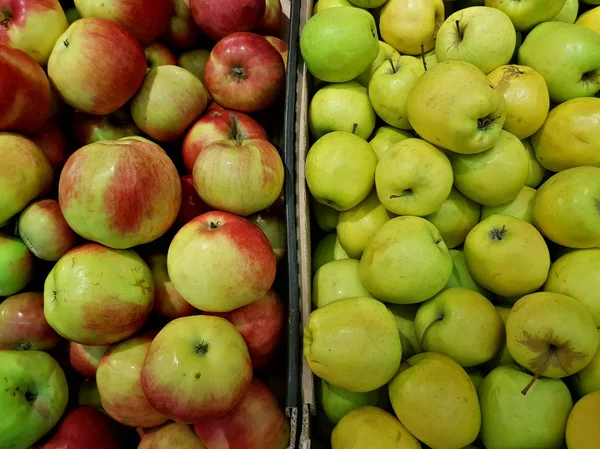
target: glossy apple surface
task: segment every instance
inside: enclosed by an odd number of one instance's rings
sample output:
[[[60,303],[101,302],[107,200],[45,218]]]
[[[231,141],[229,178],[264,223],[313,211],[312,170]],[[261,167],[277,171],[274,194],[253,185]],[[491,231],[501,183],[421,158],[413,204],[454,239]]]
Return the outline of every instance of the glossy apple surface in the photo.
[[[214,41],[218,41],[235,32],[246,31],[250,31],[256,28],[261,22],[265,13],[266,7],[265,0],[235,0],[224,2],[217,0],[189,0],[192,17],[206,35]]]

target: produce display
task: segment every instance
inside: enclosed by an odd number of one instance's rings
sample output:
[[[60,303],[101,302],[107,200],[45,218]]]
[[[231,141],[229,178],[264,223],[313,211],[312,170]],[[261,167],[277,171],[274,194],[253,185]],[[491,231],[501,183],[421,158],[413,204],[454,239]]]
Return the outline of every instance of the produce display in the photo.
[[[315,412],[310,446],[321,449],[600,449],[600,2],[593,0],[318,0],[300,33],[300,49],[308,76],[305,128],[307,133],[304,175],[310,203],[312,249],[310,306],[303,332],[303,356],[315,382]]]
[[[282,127],[288,48],[286,38],[287,18],[280,0],[10,0],[0,0],[0,449],[287,449],[292,431],[284,411],[288,360],[286,342],[288,266],[284,260],[287,244]]]

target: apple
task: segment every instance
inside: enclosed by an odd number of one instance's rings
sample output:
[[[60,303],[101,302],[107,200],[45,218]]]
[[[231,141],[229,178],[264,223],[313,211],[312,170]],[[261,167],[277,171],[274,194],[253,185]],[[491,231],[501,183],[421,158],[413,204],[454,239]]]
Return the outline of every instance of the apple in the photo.
[[[600,111],[600,98],[577,98],[567,101],[553,108],[540,130],[530,139],[537,159],[543,167],[551,171],[556,172],[580,166],[593,166],[600,167],[600,157],[597,150],[600,140],[598,136],[600,132],[600,122],[598,118]]]
[[[39,351],[0,351],[0,419],[0,435],[2,435],[2,445],[7,448],[28,448],[53,428],[62,416],[68,401],[68,387],[64,372],[56,361],[47,353]]]
[[[507,347],[506,340],[506,321],[511,311],[511,308],[507,306],[497,305],[494,307],[501,318],[503,322],[502,329],[503,327],[503,336],[502,341],[500,347],[492,359],[484,365],[485,369],[490,371],[499,366],[513,364],[514,360],[510,354]]]
[[[494,88],[484,74],[474,66],[464,61],[446,61],[439,63],[425,72],[417,81],[409,93],[407,100],[408,119],[413,128],[421,137],[434,145],[462,154],[473,154],[482,152],[491,148],[499,141],[506,116],[506,103],[501,92]]]
[[[317,78],[326,82],[339,83],[352,80],[365,71],[373,62],[379,54],[378,33],[375,21],[371,14],[360,8],[344,6],[339,6],[322,10],[310,18],[304,26],[300,35],[300,47],[301,55],[310,73]]]
[[[48,74],[50,80],[64,101],[73,108],[85,113],[96,115],[110,114],[124,105],[135,93],[142,83],[146,70],[146,59],[143,49],[134,36],[120,25],[109,20],[98,18],[84,18],[73,23],[57,40],[48,63]],[[94,61],[99,57],[104,57],[104,63],[100,66]]]
[[[383,5],[380,12],[379,25],[382,39],[402,54],[419,55],[432,49],[435,45],[435,39],[444,20],[445,4],[440,0],[420,0],[416,2],[409,0],[390,0]]]
[[[86,406],[78,407],[69,412],[61,422],[52,438],[43,445],[40,449],[77,449],[81,448],[92,449],[120,449],[124,447],[119,434],[113,421],[103,413],[92,407]]]
[[[579,9],[579,0],[566,0],[565,4],[560,11],[551,21],[558,21],[568,23],[575,23],[578,15]]]
[[[88,378],[83,381],[79,389],[78,395],[77,402],[79,406],[89,406],[97,409],[103,412],[105,411],[102,409],[100,397],[95,378]]]
[[[211,209],[198,195],[195,189],[192,175],[188,174],[181,177],[182,197],[181,207],[180,207],[176,222],[179,228],[181,227],[196,217],[211,210]]]
[[[176,65],[178,65],[195,75],[205,84],[205,80],[204,76],[206,64],[210,56],[210,50],[204,49],[194,49],[179,55]]]
[[[189,0],[189,4],[192,16],[196,23],[209,38],[215,41],[219,41],[232,34],[239,32],[246,32],[255,29],[261,23],[266,11],[266,4],[265,0],[238,0],[224,4],[217,0]]]
[[[0,44],[24,51],[42,66],[46,66],[55,42],[68,29],[68,22],[62,7],[58,0],[32,0],[25,2],[14,0],[1,0],[0,5]],[[43,33],[38,30],[44,29]]]
[[[314,15],[327,9],[334,7],[344,6],[355,7],[352,3],[347,0],[319,0],[314,3],[312,15]]]
[[[423,352],[423,350],[418,339],[416,338],[414,321],[419,307],[419,304],[413,305],[387,304],[388,309],[393,313],[400,335],[404,360],[407,359],[418,353]]]
[[[376,154],[379,161],[383,155],[393,144],[409,138],[415,137],[415,135],[408,131],[395,128],[391,126],[384,125],[376,129],[375,133],[369,142]]]
[[[141,328],[151,311],[154,293],[151,271],[143,260],[133,250],[115,250],[93,243],[88,243],[70,250],[55,265],[46,279],[44,287],[44,310],[47,321],[60,335],[74,342],[89,345],[105,345],[117,342],[132,335]]]
[[[194,316],[179,318],[168,323],[157,335],[151,344],[141,370],[141,384],[146,397],[152,405],[172,419],[185,424],[195,423],[202,420],[222,416],[230,411],[239,403],[250,384],[252,376],[252,365],[246,344],[234,325],[220,317],[198,315]]]
[[[600,167],[583,166],[565,170],[552,176],[538,188],[532,204],[532,222],[544,236],[557,244],[571,248],[589,248],[600,247],[600,215],[597,208],[600,203]]]
[[[368,139],[375,128],[376,120],[376,115],[374,111],[366,88],[354,81],[343,83],[337,83],[324,86],[315,93],[309,105],[308,120],[311,133],[317,139],[332,131],[341,131],[350,132],[364,139]]]
[[[589,10],[580,15],[577,19],[575,23],[586,27],[591,29],[599,33],[600,33],[600,7],[596,7]]]
[[[73,6],[65,10],[65,14],[68,24],[70,26],[73,22],[82,18],[81,15],[75,6]]]
[[[178,65],[178,61],[176,57],[167,46],[159,42],[153,42],[145,47],[144,50],[147,60],[147,73],[158,66],[169,65]]]
[[[202,34],[201,30],[193,19],[188,0],[173,0],[173,13],[169,21],[167,28],[162,38],[171,48],[183,50],[190,49],[198,40]]]
[[[39,130],[30,136],[31,140],[43,151],[54,173],[55,177],[59,176],[63,166],[71,153],[70,143],[61,128],[53,120],[48,120]]]
[[[328,234],[319,241],[312,253],[311,270],[313,274],[321,267],[330,261],[337,260],[349,259],[349,257],[339,242],[339,241],[335,232]]]
[[[265,7],[265,12],[262,18],[256,28],[257,32],[266,36],[271,35],[271,36],[280,37],[283,31],[283,27],[285,22],[285,18],[282,7],[281,0],[266,0]]]
[[[561,10],[566,2],[566,0],[538,0],[528,1],[524,3],[519,0],[485,0],[485,6],[499,9],[507,14],[513,23],[516,31],[527,31],[542,22],[551,21]]]
[[[531,211],[532,201],[535,194],[536,190],[529,187],[525,186],[514,200],[508,202],[495,207],[483,207],[481,213],[481,218],[482,220],[492,215],[499,214],[512,216],[531,223]]]
[[[121,108],[110,114],[106,115],[90,115],[77,111],[74,112],[72,124],[74,141],[81,146],[83,146],[103,140],[116,140],[127,137],[140,135],[141,132],[134,122],[129,112],[126,108]]]
[[[362,73],[355,78],[355,82],[356,81],[363,86],[368,88],[371,79],[376,69],[385,61],[393,56],[400,56],[400,54],[390,45],[383,41],[379,40],[379,52],[377,56],[370,66],[365,69]],[[317,3],[315,7],[319,4]]]
[[[95,378],[98,366],[101,359],[109,345],[93,346],[89,346],[70,341],[69,344],[69,358],[72,368],[81,375],[87,378]]]
[[[538,160],[532,145],[530,139],[526,139],[521,141],[528,153],[529,159],[529,172],[528,177],[526,182],[526,186],[533,188],[537,188],[543,182],[546,177],[547,171],[541,164]]]
[[[184,449],[207,449],[199,439],[189,425],[182,424],[174,422],[169,422],[162,426],[144,431],[138,449],[169,449],[173,448]]]
[[[268,209],[254,214],[247,217],[247,220],[259,227],[268,238],[276,258],[277,264],[281,261],[287,250],[287,228],[285,220]]]
[[[23,290],[31,280],[33,276],[34,262],[34,257],[20,238],[0,233],[0,296],[11,296]]]
[[[490,301],[478,292],[464,288],[447,288],[433,298],[421,304],[416,315],[414,323],[416,336],[423,350],[436,352],[447,355],[464,367],[473,367],[491,360],[499,349],[504,339],[504,325],[502,319]]]
[[[363,393],[359,393],[347,391],[334,386],[321,379],[317,379],[316,388],[316,393],[318,402],[326,418],[333,426],[337,425],[342,418],[349,413],[364,406],[374,406],[384,407],[388,404],[387,389],[385,386],[373,391]]]
[[[313,373],[334,386],[353,392],[369,392],[384,386],[395,374],[400,364],[402,351],[398,330],[393,316],[383,303],[371,298],[363,297],[354,297],[337,300],[313,311],[310,315],[304,329],[303,342],[304,357]],[[364,354],[360,357],[351,356],[357,352]]]
[[[181,201],[181,185],[179,176],[172,161],[162,148],[146,139],[124,138],[114,141],[99,141],[81,148],[70,157],[64,167],[59,181],[58,197],[62,212],[69,226],[82,237],[114,248],[125,249],[152,241],[164,234],[176,220]]]
[[[380,201],[390,212],[399,215],[427,216],[439,210],[450,194],[453,183],[452,168],[447,156],[436,147],[423,140],[415,138],[410,138],[394,144],[381,156],[376,168],[375,181],[377,193]]]
[[[407,117],[406,102],[409,91],[424,71],[423,62],[412,56],[401,56],[397,52],[380,64],[373,74],[368,85],[368,93],[370,101],[377,115],[388,124],[397,128],[408,130],[412,129]]]
[[[566,428],[566,441],[569,448],[576,449],[582,449],[586,447],[592,447],[600,437],[600,433],[595,425],[596,419],[600,414],[600,392],[595,392],[589,394],[577,401],[568,418]]]
[[[50,84],[44,71],[35,60],[22,51],[0,44],[0,95],[4,112],[0,118],[0,131],[9,130],[19,132],[34,132],[40,129],[50,115]],[[0,43],[2,42],[2,28],[0,28]],[[29,106],[35,104],[35,109]]]
[[[432,352],[424,352],[408,359],[388,386],[390,399],[396,416],[411,434],[433,449],[459,449],[473,442],[479,433],[481,418],[479,402],[475,388],[466,371],[457,363],[445,355]]]
[[[592,30],[580,25],[558,22],[546,22],[535,27],[527,36],[518,53],[518,61],[520,65],[528,66],[540,73],[544,78],[548,87],[551,100],[558,103],[579,97],[590,97],[600,90],[600,35]],[[568,67],[568,70],[558,70],[559,67]]]
[[[452,274],[445,287],[446,288],[461,287],[473,290],[481,294],[485,297],[489,297],[490,293],[489,291],[477,283],[473,278],[467,267],[463,250],[450,249],[449,252],[453,262],[453,269]]]
[[[258,227],[245,219],[227,212],[213,211],[196,217],[180,229],[171,242],[168,253],[168,272],[174,286],[184,299],[198,309],[208,312],[228,312],[256,301],[268,292],[275,278],[276,270],[276,259],[268,239]]]
[[[272,36],[265,36],[265,39],[281,54],[284,64],[284,68],[288,69],[287,68],[288,52],[289,48],[286,42],[276,37]]]
[[[582,369],[575,374],[571,378],[574,389],[580,397],[584,396],[595,391],[600,391],[600,344],[592,360]],[[600,328],[599,331],[598,329],[600,339]]]
[[[475,6],[460,10],[450,15],[440,28],[435,42],[436,58],[438,62],[457,60],[473,64],[486,74],[503,65],[508,64],[513,55],[516,43],[516,32],[510,18],[501,10],[482,6]]]
[[[229,35],[221,40],[215,45],[207,62],[204,74],[207,88],[214,101],[225,108],[229,108],[244,112],[257,112],[273,105],[285,88],[285,65],[280,54],[264,37],[254,33],[238,32]],[[228,3],[226,9],[232,8]],[[264,0],[250,0],[255,2]]]
[[[533,225],[523,220],[507,215],[492,215],[475,226],[469,233],[464,244],[464,250],[465,260],[469,271],[475,280],[484,287],[501,296],[513,296],[524,295],[535,291],[543,285],[547,278],[550,265],[550,256],[548,248],[543,238]]]
[[[486,376],[478,391],[481,403],[482,421],[480,438],[487,449],[521,449],[525,447],[546,448],[560,448],[563,444],[567,420],[573,404],[569,390],[563,382],[557,379],[540,378],[526,396],[521,393],[522,386],[532,379],[531,375],[515,365],[507,365],[496,368]]]
[[[43,293],[28,292],[10,296],[0,303],[0,350],[49,350],[53,348],[61,341],[61,337],[51,328],[44,317],[43,306]]]
[[[452,259],[444,242],[435,226],[423,218],[410,216],[392,218],[380,228],[367,246],[361,258],[359,269],[360,279],[367,290],[375,297],[383,301],[400,304],[419,303],[431,298],[442,290],[452,274]]]
[[[528,154],[520,140],[509,132],[502,130],[499,139],[492,148],[477,154],[448,154],[454,176],[454,185],[462,194],[484,206],[495,207],[514,200],[522,190],[528,177],[530,161]]]
[[[324,204],[320,203],[311,195],[309,199],[311,212],[317,225],[321,230],[326,232],[330,232],[335,230],[339,219],[339,212],[336,210]]]
[[[342,259],[330,261],[326,263],[317,270],[313,278],[312,287],[312,304],[315,309],[325,306],[330,303],[340,299],[355,297],[372,297],[362,284],[359,275],[359,261],[354,259]]]

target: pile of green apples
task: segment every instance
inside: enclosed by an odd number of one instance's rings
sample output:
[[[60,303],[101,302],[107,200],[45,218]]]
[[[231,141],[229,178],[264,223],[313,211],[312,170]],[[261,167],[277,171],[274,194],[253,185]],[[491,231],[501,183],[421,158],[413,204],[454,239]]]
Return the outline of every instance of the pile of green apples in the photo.
[[[300,48],[313,85],[307,118],[312,139],[305,161],[305,179],[311,195],[313,250],[312,312],[304,329],[304,357],[317,379],[317,428],[333,449],[461,449],[579,449],[600,447],[600,102],[600,8],[599,0],[468,0],[319,0],[301,33]]]

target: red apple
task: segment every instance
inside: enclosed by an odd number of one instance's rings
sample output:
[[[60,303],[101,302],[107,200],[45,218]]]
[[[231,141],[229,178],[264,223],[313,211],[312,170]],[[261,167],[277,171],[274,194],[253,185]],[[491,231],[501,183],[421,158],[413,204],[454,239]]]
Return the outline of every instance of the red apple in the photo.
[[[278,98],[283,91],[285,80],[285,68],[281,55],[264,37],[254,33],[238,32],[230,35],[218,42],[213,49],[205,69],[205,76],[206,86],[214,100],[222,106],[244,112],[257,112],[275,103]]]
[[[75,5],[82,17],[86,18],[90,17],[107,19],[118,23],[131,32],[142,45],[148,45],[163,33],[167,28],[170,17],[173,11],[173,4],[171,0],[75,0]]]
[[[40,350],[45,351],[53,348],[60,342],[61,338],[47,322],[44,315],[43,304],[43,293],[30,292],[10,296],[0,303],[0,350],[23,349]]]
[[[137,449],[207,449],[196,435],[189,425],[182,424],[174,422],[170,422],[162,426],[143,433],[140,444]]]
[[[76,111],[73,117],[73,136],[76,142],[81,146],[103,140],[117,140],[126,137],[141,135],[141,132],[134,122],[129,112],[128,108],[121,108],[116,111],[107,115],[90,115]]]
[[[240,333],[247,344],[254,369],[265,367],[272,359],[280,343],[285,320],[284,305],[275,291],[271,290],[263,297],[248,305],[227,313],[218,313],[212,314],[226,319],[232,323]]]
[[[154,68],[159,66],[166,65],[178,65],[178,60],[168,47],[163,44],[159,42],[153,42],[144,49],[147,60],[147,70],[148,72]]]
[[[108,346],[109,345],[93,346],[84,345],[74,342],[69,342],[69,358],[72,368],[81,375],[87,378],[95,378],[98,365]]]
[[[182,50],[188,49],[194,46],[202,34],[200,29],[192,17],[189,5],[188,0],[173,0],[174,11],[169,23],[168,27],[162,38],[170,47]]]
[[[265,36],[265,38],[282,56],[285,68],[287,69],[288,50],[288,46],[286,42],[276,37],[272,36]]]
[[[75,109],[89,114],[100,115],[110,114],[124,105],[135,93],[141,85],[146,73],[146,57],[140,44],[132,34],[116,22],[99,18],[84,18],[74,22],[56,42],[48,63],[48,76],[65,102]]]
[[[189,173],[192,173],[194,164],[200,152],[213,143],[221,140],[234,139],[261,139],[268,140],[267,133],[261,125],[248,115],[238,112],[229,110],[219,107],[213,103],[202,117],[191,127],[186,136],[183,143],[182,150],[184,163]]]
[[[0,44],[7,45],[24,51],[37,61],[41,65],[45,67],[55,42],[68,27],[67,18],[58,0],[0,0]]]
[[[284,16],[280,0],[266,0],[266,4],[265,13],[261,21],[255,30],[264,35],[281,36],[284,25]]]
[[[264,16],[266,7],[265,0],[232,0],[225,2],[221,0],[189,0],[190,8],[195,21],[206,35],[214,41],[218,41],[233,33],[243,31],[250,31],[256,28],[261,22]]]
[[[64,164],[71,153],[69,143],[65,135],[59,126],[54,121],[49,120],[35,133],[31,135],[31,138],[45,154],[56,176],[58,177]]]
[[[60,178],[58,192],[60,205],[67,222],[82,237],[115,248],[126,248],[150,242],[163,235],[176,220],[181,201],[181,183],[176,167],[162,148],[146,139],[132,137],[113,141],[101,141],[85,146],[74,153],[66,163]]]
[[[110,419],[107,415],[92,407],[84,406],[75,409],[68,413],[59,425],[57,430],[50,440],[43,445],[40,449],[120,449],[124,447],[115,422]]]
[[[231,412],[224,416],[212,419],[208,418],[199,421],[194,425],[196,433],[207,449],[284,449],[288,447],[290,436],[290,429],[289,424],[274,395],[261,381],[254,377],[241,400]]]
[[[199,196],[194,187],[192,175],[188,174],[181,177],[182,193],[182,204],[176,221],[179,227],[181,227],[197,216],[212,210]]]
[[[45,73],[38,63],[23,51],[0,45],[0,108],[2,112],[0,116],[0,131],[9,130],[20,132],[35,132],[43,125],[50,115],[50,85]]]

